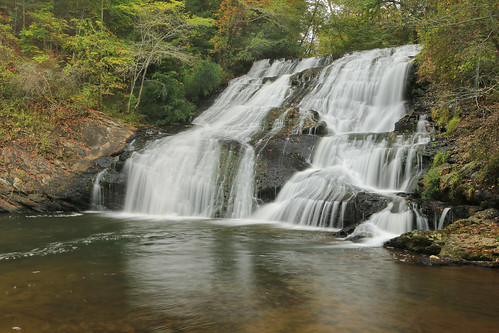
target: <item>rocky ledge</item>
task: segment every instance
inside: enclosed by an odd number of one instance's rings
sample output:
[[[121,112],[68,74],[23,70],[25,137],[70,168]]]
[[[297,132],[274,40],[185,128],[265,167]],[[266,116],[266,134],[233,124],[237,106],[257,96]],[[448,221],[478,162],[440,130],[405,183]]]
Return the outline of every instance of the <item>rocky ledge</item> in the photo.
[[[425,255],[419,262],[431,265],[442,265],[473,264],[491,267],[499,267],[499,210],[491,208],[476,213],[469,218],[459,220],[441,230],[433,231],[427,231],[417,230],[403,234],[385,243],[385,247],[400,249],[416,253]]]
[[[87,209],[90,201],[91,185],[96,173],[110,165],[113,159],[112,155],[116,154],[126,146],[127,140],[134,132],[133,128],[110,118],[98,112],[90,112],[86,117],[69,121],[64,128],[47,140],[38,142],[28,139],[21,139],[8,142],[3,142],[0,151],[0,212],[14,213],[56,211],[75,211]]]

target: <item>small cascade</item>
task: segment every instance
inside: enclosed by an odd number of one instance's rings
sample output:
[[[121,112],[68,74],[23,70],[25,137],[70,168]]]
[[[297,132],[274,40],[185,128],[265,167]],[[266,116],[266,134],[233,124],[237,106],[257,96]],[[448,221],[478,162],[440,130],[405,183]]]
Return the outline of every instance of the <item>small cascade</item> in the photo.
[[[344,225],[344,212],[347,202],[355,195],[356,189],[352,184],[354,180],[350,178],[343,168],[336,167],[325,169],[315,169],[311,168],[302,172],[295,174],[285,185],[276,198],[275,202],[260,209],[255,215],[256,218],[277,221],[289,222],[302,225],[320,227],[342,228]]]
[[[451,209],[450,207],[446,207],[448,208],[444,208],[440,217],[438,221],[438,224],[435,229],[438,230],[439,230],[443,229],[446,223],[446,218],[448,214]]]
[[[107,170],[103,170],[97,174],[94,180],[93,186],[92,188],[91,205],[91,209],[95,211],[101,211],[106,209],[104,205],[103,204],[103,200],[101,187],[100,183]]]
[[[345,240],[357,241],[360,239],[363,244],[371,246],[378,246],[391,239],[401,234],[415,229],[424,230],[429,230],[428,220],[422,216],[417,209],[408,206],[405,200],[395,197],[393,202],[388,205],[385,209],[372,215],[368,220],[357,227],[352,234],[345,238]]]
[[[314,153],[312,164],[320,168],[336,165],[341,166],[362,184],[366,186],[382,190],[389,190],[403,192],[408,192],[414,190],[417,181],[422,171],[422,166],[416,151],[422,147],[413,143],[413,138],[401,136],[394,137],[369,134],[367,135],[341,135],[322,138]]]
[[[232,218],[242,218],[250,216],[253,207],[254,195],[254,185],[253,187],[255,155],[252,146],[247,146],[244,154],[239,165],[239,169],[230,192],[228,207],[228,215]]]
[[[426,128],[428,124],[427,117],[426,115],[422,115],[419,120],[417,124],[416,131],[417,134],[426,134]]]

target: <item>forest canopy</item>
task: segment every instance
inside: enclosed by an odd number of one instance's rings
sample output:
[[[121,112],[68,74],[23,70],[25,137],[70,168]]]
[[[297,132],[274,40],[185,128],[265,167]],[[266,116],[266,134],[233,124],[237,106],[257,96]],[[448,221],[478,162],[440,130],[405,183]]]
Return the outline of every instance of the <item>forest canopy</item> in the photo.
[[[436,91],[450,100],[473,99],[485,95],[497,96],[498,72],[498,0],[251,0],[1,0],[0,8],[0,112],[5,124],[0,133],[2,140],[12,138],[19,128],[34,130],[48,128],[49,124],[84,115],[91,110],[98,110],[119,118],[137,122],[163,124],[187,121],[193,114],[197,103],[214,92],[223,81],[245,72],[253,61],[266,58],[293,58],[332,53],[338,55],[353,51],[415,43],[423,45],[419,61],[420,77],[432,82]]]

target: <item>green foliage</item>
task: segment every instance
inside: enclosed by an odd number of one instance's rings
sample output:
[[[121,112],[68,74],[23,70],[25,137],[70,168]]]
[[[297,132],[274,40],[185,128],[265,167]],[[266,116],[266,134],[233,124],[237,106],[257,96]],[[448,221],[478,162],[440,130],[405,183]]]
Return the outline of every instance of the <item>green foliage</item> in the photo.
[[[331,53],[338,54],[360,50],[401,45],[414,42],[417,38],[413,23],[421,18],[424,12],[424,2],[413,0],[408,0],[403,2],[362,0],[327,0],[328,10],[327,14],[323,14],[322,23],[318,32],[319,39],[318,46],[318,53],[323,54]]]
[[[449,102],[470,99],[487,92],[499,83],[499,55],[497,51],[499,47],[499,32],[497,28],[497,23],[499,12],[497,0],[480,0],[444,1],[430,0],[426,18],[420,22],[418,31],[421,36],[421,44],[424,46],[419,56],[421,64],[419,72],[422,78],[431,81],[441,91],[446,93]]]
[[[490,153],[487,160],[485,160],[485,165],[482,172],[483,173],[482,177],[487,181],[492,184],[498,184],[499,182],[499,152],[493,152],[491,153]]]
[[[240,73],[246,70],[253,61],[266,58],[285,57],[295,57],[299,55],[301,34],[301,19],[306,10],[305,1],[301,0],[223,0],[219,9],[215,15],[217,32],[213,40],[216,55],[219,62],[224,69],[236,73]]]
[[[2,64],[0,67],[0,94],[7,96],[12,95],[11,85],[8,84],[15,78],[18,71],[15,67],[17,60],[15,47],[18,41],[13,32],[12,26],[10,24],[10,20],[6,19],[0,18],[0,64]]]
[[[209,95],[221,83],[222,77],[222,68],[218,65],[209,61],[201,61],[192,68],[184,78],[184,82],[186,94],[191,101],[195,102]]]
[[[193,14],[200,17],[209,17],[213,18],[214,14],[218,9],[222,0],[186,0],[185,3],[186,9]]]
[[[449,192],[449,195],[450,199],[454,200],[458,198],[461,194],[461,187],[464,176],[463,174],[464,170],[460,170],[454,170],[440,177],[441,179],[441,183],[445,184]]]
[[[462,119],[458,116],[454,116],[449,122],[447,125],[446,129],[447,129],[446,133],[447,135],[451,135],[455,133],[461,120]]]
[[[441,165],[447,162],[447,161],[451,154],[448,152],[442,151],[440,151],[434,156],[432,164],[432,168],[436,168]]]
[[[102,95],[113,95],[115,91],[126,87],[125,80],[125,74],[132,61],[130,54],[124,42],[107,30],[100,21],[74,20],[72,22],[77,28],[80,33],[69,38],[66,47],[68,51],[72,53],[71,59],[66,66],[65,71],[71,75],[82,84],[86,82],[86,89],[92,90],[95,97],[102,98]]]
[[[428,172],[425,176],[423,180],[424,189],[421,194],[424,199],[437,199],[440,189],[440,170],[435,168],[436,169],[430,169]]]
[[[67,22],[63,19],[56,18],[53,13],[45,9],[39,11],[30,13],[30,17],[32,21],[28,28],[23,28],[19,34],[20,36],[20,42],[23,52],[30,54],[36,54],[47,48],[54,49],[61,49],[64,44],[67,37],[65,31],[68,27]]]
[[[147,81],[144,87],[143,97],[139,107],[139,112],[143,114],[147,117],[147,121],[160,125],[186,121],[192,114],[195,108],[193,104],[186,100],[185,95],[184,87],[180,81],[178,81],[174,72],[164,74],[157,72],[153,75],[151,80]]]

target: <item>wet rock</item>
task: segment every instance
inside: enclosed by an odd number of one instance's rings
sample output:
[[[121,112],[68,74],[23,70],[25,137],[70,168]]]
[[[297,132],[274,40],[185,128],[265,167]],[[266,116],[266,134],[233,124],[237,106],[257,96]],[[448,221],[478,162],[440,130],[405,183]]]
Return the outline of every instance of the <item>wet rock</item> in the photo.
[[[444,210],[449,209],[444,219],[443,227],[444,227],[460,219],[468,218],[482,209],[478,206],[466,205],[459,205],[455,206],[447,202],[438,201],[434,200],[424,200],[417,198],[418,199],[411,198],[412,202],[417,205],[422,216],[426,218],[430,227],[436,229],[444,212]]]
[[[364,192],[359,192],[352,201],[353,209],[361,214],[361,219],[364,220],[373,214],[379,212],[387,207],[390,202],[391,202],[391,198],[381,195],[377,193]]]
[[[292,135],[287,137],[276,136],[263,142],[256,152],[257,153],[255,169],[255,185],[258,198],[265,202],[273,201],[282,187],[291,177],[295,172],[304,170],[310,166],[309,159],[316,141],[318,137],[314,135]]]
[[[419,117],[420,116],[415,113],[410,113],[395,123],[395,127],[394,131],[398,133],[413,133],[416,131],[418,122],[419,122]]]
[[[389,246],[394,248],[407,250],[418,253],[429,255],[438,255],[443,247],[444,243],[442,240],[442,235],[437,232],[418,230],[416,230],[411,232],[405,233],[385,243],[386,246]]]
[[[496,209],[487,209],[476,213],[468,218],[459,220],[442,230],[436,231],[424,231],[418,230],[403,234],[402,235],[387,242],[385,246],[397,248],[428,255],[438,255],[444,262],[451,263],[485,263],[489,266],[499,267],[499,211]]]
[[[379,193],[365,192],[353,192],[353,197],[349,200],[343,215],[343,228],[337,235],[345,236],[351,234],[359,224],[367,220],[372,215],[381,211],[386,208],[392,199]]]

